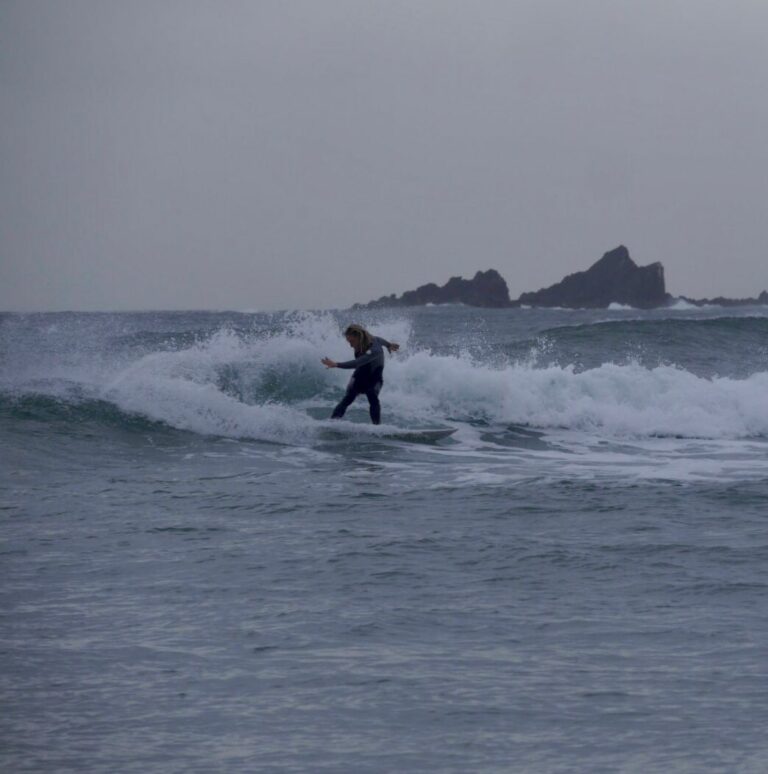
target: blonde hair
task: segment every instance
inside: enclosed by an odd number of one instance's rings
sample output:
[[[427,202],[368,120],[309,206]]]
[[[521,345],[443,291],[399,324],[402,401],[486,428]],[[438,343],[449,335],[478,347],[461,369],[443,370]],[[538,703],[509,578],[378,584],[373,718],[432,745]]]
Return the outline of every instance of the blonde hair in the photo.
[[[368,351],[373,343],[373,337],[362,325],[356,324],[351,324],[344,330],[344,335],[355,338],[359,341],[354,347],[355,354],[360,355]]]

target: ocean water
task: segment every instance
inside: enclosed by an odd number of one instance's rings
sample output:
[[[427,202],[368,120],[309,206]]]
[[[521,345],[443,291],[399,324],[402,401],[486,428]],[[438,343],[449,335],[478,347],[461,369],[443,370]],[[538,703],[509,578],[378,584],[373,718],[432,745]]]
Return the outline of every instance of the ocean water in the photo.
[[[0,317],[0,769],[17,772],[766,772],[768,764],[768,309],[485,310],[443,307],[360,313],[279,313],[5,314]],[[350,373],[323,368],[319,358],[350,356],[340,329],[355,320],[403,346],[386,364],[382,427],[372,428],[360,403],[337,425],[327,419]],[[455,427],[455,435],[435,443],[410,443],[389,436],[396,428]]]

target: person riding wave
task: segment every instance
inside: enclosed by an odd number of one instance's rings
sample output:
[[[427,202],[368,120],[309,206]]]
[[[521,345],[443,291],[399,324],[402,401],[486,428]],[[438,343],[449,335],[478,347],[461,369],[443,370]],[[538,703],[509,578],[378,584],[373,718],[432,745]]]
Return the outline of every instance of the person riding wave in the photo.
[[[390,342],[369,332],[362,325],[350,324],[344,332],[345,338],[353,349],[355,356],[353,360],[338,362],[326,357],[320,361],[328,368],[354,369],[344,396],[332,412],[332,419],[338,419],[343,417],[347,409],[359,395],[365,394],[369,403],[369,410],[372,423],[378,425],[381,420],[381,410],[378,396],[383,384],[384,348],[390,353],[398,351],[399,344]]]

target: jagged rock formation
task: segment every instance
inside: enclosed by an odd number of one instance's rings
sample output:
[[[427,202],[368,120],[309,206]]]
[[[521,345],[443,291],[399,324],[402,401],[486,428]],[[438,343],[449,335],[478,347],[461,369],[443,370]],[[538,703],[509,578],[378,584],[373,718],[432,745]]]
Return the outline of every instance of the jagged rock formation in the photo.
[[[401,306],[414,306],[430,304],[455,304],[459,303],[479,307],[510,307],[509,291],[506,282],[496,270],[492,269],[484,272],[478,271],[470,281],[459,277],[453,277],[441,288],[434,283],[429,283],[414,290],[405,292],[398,298],[394,294],[383,297],[366,305],[355,304],[354,308],[365,306],[371,308]]]
[[[626,247],[622,245],[608,252],[587,270],[566,276],[561,282],[536,292],[523,293],[518,300],[519,304],[529,306],[576,308],[606,308],[613,302],[638,308],[651,308],[666,305],[671,297],[666,293],[663,267],[660,262],[640,267],[632,260]]]
[[[506,282],[496,270],[478,271],[470,281],[454,276],[441,288],[432,282],[398,296],[392,294],[366,304],[355,304],[353,308],[372,308],[460,303],[478,307],[516,307],[523,306],[577,308],[605,308],[614,303],[645,309],[667,306],[677,300],[666,292],[663,266],[659,262],[640,267],[632,260],[626,247],[622,245],[607,253],[587,270],[568,275],[561,282],[535,292],[524,293],[515,301],[511,301]],[[681,300],[697,306],[712,305],[725,306],[768,305],[768,291],[763,291],[757,298],[731,299],[720,297],[712,299],[692,299],[682,296]]]

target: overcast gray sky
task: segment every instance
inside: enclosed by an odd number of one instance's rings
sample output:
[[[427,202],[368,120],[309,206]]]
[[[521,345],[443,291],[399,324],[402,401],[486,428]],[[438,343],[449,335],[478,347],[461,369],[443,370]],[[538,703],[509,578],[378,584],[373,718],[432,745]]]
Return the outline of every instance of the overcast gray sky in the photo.
[[[506,276],[512,296],[556,282],[623,242],[638,263],[664,262],[669,291],[691,295],[755,295],[768,284],[768,4],[763,0],[225,0],[0,0],[0,310],[193,308],[260,309],[337,307],[492,267]]]

